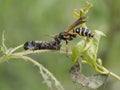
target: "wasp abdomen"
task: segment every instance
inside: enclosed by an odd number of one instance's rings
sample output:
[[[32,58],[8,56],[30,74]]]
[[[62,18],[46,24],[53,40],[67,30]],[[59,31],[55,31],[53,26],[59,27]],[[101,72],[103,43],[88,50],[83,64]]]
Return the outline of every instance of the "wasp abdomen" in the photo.
[[[75,32],[81,36],[94,37],[94,33],[90,30],[86,28],[77,28],[73,31]]]

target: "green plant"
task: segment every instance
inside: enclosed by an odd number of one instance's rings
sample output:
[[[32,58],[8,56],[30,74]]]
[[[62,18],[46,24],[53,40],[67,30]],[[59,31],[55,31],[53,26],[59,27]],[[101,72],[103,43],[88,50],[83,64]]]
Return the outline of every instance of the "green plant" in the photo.
[[[108,73],[112,76],[118,79],[119,81],[120,79],[120,77],[119,77],[105,68],[106,67],[102,66],[102,60],[98,58],[97,59],[97,54],[100,40],[101,36],[105,36],[106,35],[102,32],[97,30],[91,30],[93,31],[95,35],[94,34],[94,38],[90,38],[82,37],[83,39],[78,42],[77,45],[75,45],[72,51],[73,62],[76,63],[77,63],[78,59],[78,57],[82,57],[82,63],[88,64],[92,66],[97,72],[105,74],[109,74]],[[81,9],[80,12],[80,13],[76,11],[74,12],[75,16],[79,17],[79,18],[83,16],[89,11],[90,7],[92,7],[92,4],[91,3],[87,3],[85,8]],[[80,25],[82,26],[80,27],[85,27],[87,28],[86,24],[85,23]]]
[[[101,36],[105,36],[106,35],[102,32],[97,30],[92,30],[94,33],[94,38],[84,37],[81,38],[83,39],[76,44],[78,45],[75,45],[72,51],[72,55],[74,64],[75,64],[71,70],[71,71],[75,73],[72,73],[73,80],[74,82],[82,84],[82,85],[93,89],[97,89],[99,87],[104,84],[105,81],[108,76],[109,75],[110,75],[119,80],[120,80],[120,77],[113,73],[107,69],[102,65],[102,60],[99,58],[97,58],[97,55],[99,44],[101,37]],[[80,74],[79,72],[78,74],[79,70],[77,72],[76,69],[78,69],[77,63],[78,64],[83,64],[81,63],[86,64],[87,64],[94,68],[99,74],[97,75],[89,76],[91,77],[86,77],[81,71],[80,69],[80,71]],[[80,12],[76,11],[75,9],[74,14],[77,18],[80,18],[84,16],[89,10],[92,5],[91,3],[87,3],[85,8],[81,9]],[[86,24],[85,23],[80,25],[82,26],[80,27],[84,27],[87,28]],[[79,59],[80,56],[80,61]],[[80,68],[81,69],[81,67],[78,67]],[[85,79],[85,83],[84,81]]]
[[[67,54],[72,55],[72,57],[74,65],[81,63],[80,64],[84,63],[82,64],[87,64],[91,66],[99,73],[100,73],[100,77],[102,76],[101,74],[108,74],[119,80],[120,80],[120,77],[108,70],[102,65],[102,61],[99,59],[97,57],[98,48],[101,36],[105,36],[105,34],[100,31],[96,30],[91,30],[93,31],[95,35],[94,38],[80,37],[82,38],[74,47],[72,51]],[[52,50],[39,50],[32,52],[34,51],[25,51],[17,52],[18,49],[23,48],[23,44],[18,46],[14,48],[7,48],[5,44],[4,43],[5,39],[4,41],[4,32],[2,35],[2,41],[1,50],[3,54],[4,55],[0,57],[0,63],[2,63],[2,62],[10,60],[12,57],[12,59],[16,58],[20,58],[20,59],[28,61],[32,63],[39,68],[40,72],[40,73],[42,76],[47,85],[47,86],[51,88],[54,84],[58,90],[64,90],[63,86],[60,83],[53,75],[51,72],[42,65],[35,60],[26,55],[34,53],[41,53],[48,52],[52,52]],[[81,9],[79,13],[76,9],[74,12],[74,15],[78,18],[83,17],[86,13],[87,15],[87,13],[92,6],[92,4],[88,3],[87,3],[85,7],[86,8]],[[84,23],[79,26],[87,28],[86,24]],[[62,53],[66,54],[66,52],[64,52],[61,51],[57,53]],[[81,61],[77,58],[81,57],[82,60]],[[78,75],[82,75],[82,76],[84,75],[80,74]],[[97,77],[92,77],[95,78]]]

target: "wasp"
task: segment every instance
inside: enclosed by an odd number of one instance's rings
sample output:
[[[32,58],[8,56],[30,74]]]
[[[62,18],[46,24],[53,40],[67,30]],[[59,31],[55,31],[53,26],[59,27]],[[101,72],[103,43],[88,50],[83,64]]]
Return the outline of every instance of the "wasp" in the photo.
[[[77,20],[67,28],[64,32],[60,32],[60,33],[54,36],[54,41],[45,41],[47,42],[43,41],[27,41],[24,45],[24,49],[27,50],[38,50],[45,49],[56,50],[60,50],[61,46],[61,42],[62,40],[66,41],[66,52],[68,52],[68,41],[70,41],[74,39],[74,37],[75,39],[77,35],[82,36],[90,37],[94,37],[94,33],[90,30],[82,27],[76,28],[75,27],[81,24],[87,22],[85,21],[86,17],[81,17],[83,18],[80,18]],[[72,29],[72,33],[71,31]]]
[[[77,20],[67,28],[64,32],[60,32],[59,34],[54,37],[54,38],[56,42],[56,43],[60,44],[63,39],[66,43],[66,52],[68,52],[68,41],[70,41],[74,39],[74,37],[75,39],[77,35],[81,36],[90,37],[94,37],[94,33],[90,30],[86,28],[81,27],[75,28],[77,26],[81,24],[86,22],[85,18],[86,20],[86,17],[82,17]]]
[[[55,41],[28,41],[26,42],[25,42],[24,46],[23,46],[25,50],[41,50],[45,49],[54,50],[60,50],[61,46],[61,44],[59,44]]]

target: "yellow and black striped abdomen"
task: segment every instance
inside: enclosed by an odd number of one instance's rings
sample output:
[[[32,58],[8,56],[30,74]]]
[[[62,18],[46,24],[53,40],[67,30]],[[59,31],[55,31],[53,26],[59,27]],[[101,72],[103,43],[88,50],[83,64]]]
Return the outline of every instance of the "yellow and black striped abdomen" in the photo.
[[[81,36],[92,37],[94,37],[94,33],[90,30],[86,28],[76,28],[74,31]]]

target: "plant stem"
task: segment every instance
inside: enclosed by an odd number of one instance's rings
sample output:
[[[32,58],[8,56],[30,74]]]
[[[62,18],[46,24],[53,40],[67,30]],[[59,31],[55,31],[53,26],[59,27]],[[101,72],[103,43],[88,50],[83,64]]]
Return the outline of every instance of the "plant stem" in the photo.
[[[20,52],[16,53],[12,53],[14,52],[18,49],[24,46],[22,45],[24,44],[20,45],[12,49],[10,53],[8,55],[4,55],[1,57],[0,58],[0,63],[1,63],[8,60],[8,59],[17,57],[18,59],[18,57],[24,59],[26,59],[30,61],[36,65],[39,66],[42,64],[40,64],[34,60],[26,56],[23,55],[26,55],[36,53],[42,53],[52,51],[53,53],[53,50],[44,50],[30,51],[29,50],[27,51]],[[97,66],[96,69],[99,73],[108,74],[109,74],[113,77],[119,80],[120,80],[120,77],[112,72],[109,71],[109,70],[102,66],[98,64],[95,65]],[[66,52],[62,51],[57,51],[60,53],[66,54]],[[67,53],[70,55],[73,53],[69,52]],[[85,61],[83,63],[89,64]],[[43,70],[47,71],[49,70],[45,69]],[[52,77],[53,75],[49,73]]]
[[[51,80],[53,80],[56,86],[57,90],[64,90],[64,89],[58,80],[54,77],[52,73],[50,72],[42,65],[35,60],[29,57],[21,55],[12,54],[10,55],[5,55],[0,58],[0,63],[1,63],[10,59],[11,58],[18,58],[23,59],[29,61],[35,65],[39,68],[40,72],[43,72],[41,74],[44,79],[45,80],[46,80],[43,76],[45,75],[44,72],[49,76]],[[47,81],[45,82],[47,83]],[[50,83],[47,84],[49,86],[48,84]]]
[[[105,68],[105,67],[98,64],[95,65],[97,65],[96,70],[100,73],[106,74],[110,74],[110,75],[118,80],[120,80],[120,76],[119,76]],[[84,60],[83,59],[82,63],[86,64],[90,64]]]
[[[112,76],[117,79],[120,80],[120,76],[117,75],[112,72],[109,72],[111,76]]]
[[[99,68],[101,72],[101,69],[103,73],[104,71],[106,74],[110,74],[110,75],[118,80],[120,80],[120,76],[117,75],[112,72],[109,71],[109,70],[102,66],[97,64],[98,70]]]
[[[39,70],[42,70],[48,74],[46,75],[49,75],[51,79],[56,83],[54,84],[58,86],[55,86],[59,89],[57,90],[64,90],[64,89],[58,80],[54,77],[52,73],[48,71],[45,67],[42,66],[44,65],[42,65],[36,61],[31,58],[26,56],[21,56],[17,55],[14,57],[21,58],[27,60],[31,62],[35,65],[41,69]],[[40,74],[45,75],[43,73]]]
[[[16,50],[23,47],[23,44],[20,45],[11,50],[11,53],[15,52]]]

